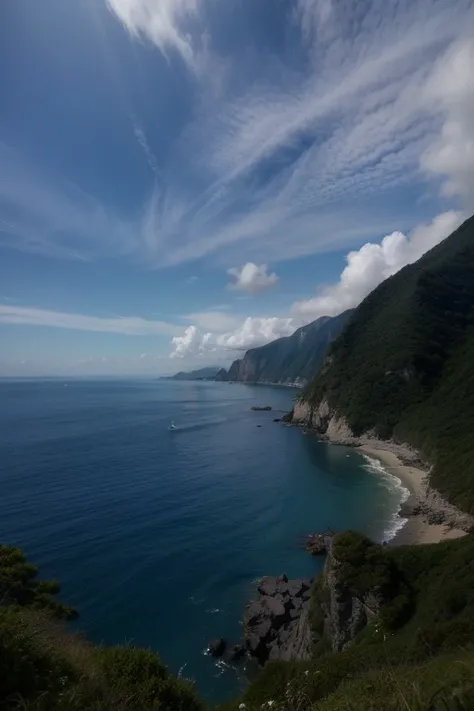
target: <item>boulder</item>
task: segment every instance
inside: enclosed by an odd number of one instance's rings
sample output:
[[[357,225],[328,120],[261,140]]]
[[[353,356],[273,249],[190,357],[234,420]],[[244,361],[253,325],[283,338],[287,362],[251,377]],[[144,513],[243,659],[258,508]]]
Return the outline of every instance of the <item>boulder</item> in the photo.
[[[249,625],[253,625],[261,618],[268,614],[261,601],[255,601],[251,602],[245,611],[244,616],[244,624]]]
[[[297,597],[302,595],[304,590],[306,589],[301,579],[294,580],[290,580],[287,584],[287,590],[291,597]]]
[[[268,596],[274,596],[277,592],[278,578],[269,576],[262,578],[258,586],[258,591],[261,595]]]
[[[265,607],[266,607],[270,616],[276,618],[285,617],[286,611],[282,601],[276,598],[272,597],[266,597],[264,600]]]
[[[281,418],[275,418],[274,417],[273,422],[279,423],[277,422],[281,422]]]
[[[287,583],[288,581],[288,576],[287,578],[286,574],[283,574],[279,576],[278,575],[277,582],[280,583]]]
[[[207,648],[207,654],[214,657],[220,657],[224,653],[226,646],[226,641],[222,638],[217,638],[209,641]]]

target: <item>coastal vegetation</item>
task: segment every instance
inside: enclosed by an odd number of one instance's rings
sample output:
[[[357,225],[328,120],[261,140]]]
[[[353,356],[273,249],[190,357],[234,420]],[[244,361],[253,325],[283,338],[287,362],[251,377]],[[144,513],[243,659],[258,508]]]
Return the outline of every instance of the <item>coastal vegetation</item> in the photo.
[[[125,646],[106,647],[92,645],[80,636],[71,633],[64,625],[64,619],[71,619],[77,615],[72,609],[63,605],[54,598],[60,587],[54,582],[36,580],[37,569],[28,563],[19,549],[1,545],[0,551],[0,710],[5,711],[15,710],[38,711],[143,711],[154,709],[166,709],[170,711],[202,711],[204,707],[189,681],[174,678],[155,653],[149,650]]]
[[[309,661],[269,662],[241,697],[222,705],[222,710],[260,711],[261,707],[283,711],[358,711],[386,709],[419,711],[474,708],[474,539],[472,535],[434,545],[389,547],[376,545],[358,533],[349,532],[335,536],[332,554],[337,561],[339,593],[346,591],[360,599],[369,594],[378,600],[379,612],[365,628],[357,633],[348,648],[334,653],[327,631],[327,579],[322,574],[313,588],[311,619],[314,639],[313,656]],[[0,572],[2,581],[19,581],[18,594],[3,594],[0,609],[0,709],[27,709],[31,711],[154,709],[204,711],[205,706],[189,681],[173,678],[155,652],[126,646],[107,647],[93,645],[64,627],[64,609],[58,601],[54,607],[34,595],[23,597],[22,586],[32,587],[31,568],[18,578],[22,566],[28,566],[20,551],[3,545],[0,549]],[[39,580],[35,590],[44,589]],[[55,597],[56,585],[48,595]]]
[[[315,406],[325,399],[336,416],[344,417],[355,437],[370,432],[383,439],[391,438],[413,445],[434,467],[430,480],[451,502],[469,512],[474,512],[474,352],[474,216],[449,237],[418,260],[382,283],[357,308],[340,336],[333,342],[323,367],[302,395],[303,400]]]

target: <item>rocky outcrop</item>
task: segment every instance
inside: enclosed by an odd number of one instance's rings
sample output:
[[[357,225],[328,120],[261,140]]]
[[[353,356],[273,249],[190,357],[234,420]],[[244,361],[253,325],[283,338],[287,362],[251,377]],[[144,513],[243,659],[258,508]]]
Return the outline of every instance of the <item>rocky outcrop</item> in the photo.
[[[299,400],[295,403],[291,418],[292,423],[300,425],[314,429],[320,436],[339,443],[353,445],[357,443],[351,430],[345,418],[338,415],[330,406],[327,400],[323,399],[318,405],[314,406],[307,401]]]
[[[324,636],[329,643],[333,652],[339,652],[349,646],[355,636],[365,628],[369,621],[377,615],[380,607],[380,603],[376,596],[372,594],[362,598],[354,596],[345,583],[340,574],[340,565],[330,549],[326,562],[322,582],[325,588],[324,602],[321,602],[322,610],[324,617]]]
[[[311,649],[311,631],[308,617],[309,613],[311,581],[302,579],[288,580],[286,576],[263,578],[258,585],[259,599],[249,603],[244,614],[244,634],[246,647],[250,655],[255,657],[262,666],[269,660],[284,660],[309,659]]]

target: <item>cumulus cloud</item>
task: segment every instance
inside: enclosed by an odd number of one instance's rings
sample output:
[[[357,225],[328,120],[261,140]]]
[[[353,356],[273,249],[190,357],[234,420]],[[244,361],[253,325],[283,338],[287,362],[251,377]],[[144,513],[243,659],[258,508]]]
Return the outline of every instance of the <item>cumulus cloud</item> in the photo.
[[[462,215],[454,211],[449,211],[434,218],[432,222],[418,226],[409,236],[397,231],[384,237],[380,243],[366,243],[359,250],[350,252],[346,258],[347,265],[344,269],[337,283],[323,288],[316,297],[295,303],[292,308],[293,314],[307,321],[326,315],[333,316],[358,305],[378,284],[408,264],[413,262],[451,233],[462,222]]]
[[[177,336],[173,337],[171,342],[174,349],[169,357],[173,358],[184,358],[185,356],[194,354],[196,350],[198,333],[197,329],[193,324],[185,329],[183,336]]]
[[[148,320],[138,316],[101,317],[81,314],[55,311],[11,305],[0,305],[0,323],[35,326],[44,326],[76,330],[119,333],[126,335],[170,335],[180,330],[175,325],[161,321]]]
[[[233,281],[228,284],[228,288],[235,290],[251,293],[256,293],[265,290],[274,286],[278,280],[277,273],[267,273],[268,265],[266,264],[257,265],[252,262],[249,262],[239,268],[237,267],[229,269],[227,272]]]
[[[204,332],[193,325],[186,328],[183,335],[172,339],[173,350],[170,358],[181,358],[218,352],[246,350],[250,348],[263,345],[283,336],[291,335],[296,327],[293,317],[248,317],[240,320],[240,324],[232,330],[222,333]]]
[[[423,168],[430,173],[445,177],[443,184],[443,193],[447,196],[461,195],[471,208],[474,204],[474,39],[457,43],[439,63],[426,89],[427,98],[437,108],[443,112],[444,120],[440,134],[423,155],[421,162]]]

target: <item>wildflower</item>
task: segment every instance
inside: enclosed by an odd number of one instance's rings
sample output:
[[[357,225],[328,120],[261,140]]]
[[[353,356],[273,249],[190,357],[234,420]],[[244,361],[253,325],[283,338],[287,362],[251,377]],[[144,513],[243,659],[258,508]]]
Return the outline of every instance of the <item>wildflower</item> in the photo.
[[[270,707],[274,705],[275,701],[273,700],[269,700],[267,703],[268,706]]]
[[[239,709],[242,711],[243,711],[247,708],[246,707],[245,703],[241,703],[240,705],[239,703]]]
[[[305,676],[308,676],[309,674],[309,670],[307,670],[304,672]]]

